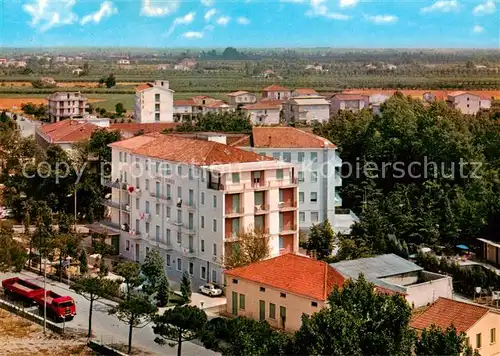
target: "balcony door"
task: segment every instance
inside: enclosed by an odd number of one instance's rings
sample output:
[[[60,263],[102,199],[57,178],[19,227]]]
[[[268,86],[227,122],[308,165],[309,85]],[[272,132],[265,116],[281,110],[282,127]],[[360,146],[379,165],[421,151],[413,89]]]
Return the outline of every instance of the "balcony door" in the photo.
[[[240,227],[240,223],[239,218],[234,218],[236,219],[232,219],[232,235],[233,237],[237,237],[239,233]]]
[[[237,213],[239,212],[240,202],[240,198],[239,194],[233,194],[232,197],[232,211],[233,213]]]

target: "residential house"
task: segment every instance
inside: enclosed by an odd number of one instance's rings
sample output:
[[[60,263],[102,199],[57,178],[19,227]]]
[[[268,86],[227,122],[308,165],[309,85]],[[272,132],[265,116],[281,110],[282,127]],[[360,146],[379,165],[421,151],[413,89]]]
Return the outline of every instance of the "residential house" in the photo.
[[[179,64],[186,67],[190,69],[194,69],[196,67],[197,63],[196,59],[192,58],[184,58]]]
[[[500,243],[496,242],[487,239],[481,238],[477,238],[479,239],[477,240],[481,242],[481,255],[480,257],[489,262],[495,265],[500,265]]]
[[[129,65],[131,64],[129,59],[119,59],[117,62],[118,65]]]
[[[180,64],[176,64],[173,69],[177,71],[189,71],[190,69],[190,68],[184,65]]]
[[[283,104],[284,121],[289,122],[299,121],[308,123],[317,122],[324,122],[329,120],[330,114],[330,103],[321,96],[298,96],[290,99]]]
[[[480,109],[484,109],[486,110],[491,109],[492,98],[491,100],[491,98],[484,95],[480,95]]]
[[[307,65],[305,68],[305,70],[314,70],[320,72],[324,71],[323,70],[323,67],[320,65],[317,64],[313,65]]]
[[[263,89],[262,94],[262,98],[274,99],[279,100],[285,100],[290,98],[290,90],[284,87],[277,85],[271,85]]]
[[[73,70],[72,69],[72,74],[79,75],[80,75],[85,71],[81,68],[77,68]]]
[[[39,126],[35,127],[35,141],[42,149],[46,150],[51,145],[57,145],[69,154],[72,155],[74,152],[74,144],[83,141],[90,139],[92,133],[100,128],[104,128],[109,127],[109,119],[99,119],[94,116],[89,116],[82,119],[70,119]]]
[[[311,315],[320,310],[326,304],[329,293],[337,286],[342,286],[345,279],[340,273],[326,263],[295,254],[286,254],[281,256],[257,262],[246,266],[224,271],[226,283],[226,293],[227,299],[226,312],[234,316],[242,316],[256,320],[268,322],[272,326],[292,333],[301,327],[301,318],[303,314]]]
[[[280,118],[281,104],[271,101],[262,101],[254,104],[242,106],[241,110],[245,112],[249,115],[251,123],[254,125],[278,125],[280,122]]]
[[[292,97],[311,96],[317,96],[319,95],[318,92],[311,88],[296,88],[296,89],[292,91],[291,96]]]
[[[58,56],[55,58],[55,62],[58,63],[65,63],[67,60],[68,59],[64,56]]]
[[[202,114],[204,115],[210,112],[215,113],[221,113],[230,111],[234,111],[235,109],[234,107],[228,104],[221,100],[216,100],[212,102],[202,105]]]
[[[8,61],[8,59],[4,58],[0,58],[0,66],[4,66],[7,65]]]
[[[364,95],[354,94],[335,94],[330,98],[331,108],[331,113],[336,115],[339,111],[343,110],[355,112],[358,112],[369,107],[369,97]]]
[[[40,80],[40,82],[44,84],[44,85],[55,86],[57,84],[53,77],[41,77]]]
[[[232,145],[280,160],[295,165],[297,172],[299,191],[298,201],[300,230],[307,233],[312,225],[321,223],[328,219],[336,232],[349,233],[352,225],[360,219],[348,209],[340,209],[342,200],[338,192],[342,184],[341,170],[342,162],[335,145],[327,139],[293,127],[253,127],[251,137],[233,142]]]
[[[237,91],[228,94],[228,102],[229,104],[234,106],[241,105],[253,104],[253,103],[257,102],[257,98],[255,94],[245,91]]]
[[[176,99],[178,100],[174,100],[174,112],[173,110],[174,117],[174,121],[181,121],[185,118],[187,118],[192,117],[193,113],[193,107],[196,106],[195,101],[191,99]]]
[[[481,107],[481,97],[478,95],[461,91],[448,94],[447,102],[450,107],[460,110],[463,114],[474,115],[478,113]]]
[[[347,260],[330,264],[346,278],[357,279],[361,272],[367,280],[376,286],[393,293],[399,293],[404,295],[409,304],[416,308],[432,303],[440,297],[451,298],[453,293],[452,277],[426,271],[421,267],[394,254],[386,254],[378,256],[353,260]]]
[[[87,98],[79,92],[56,92],[47,97],[48,103],[48,110],[49,118],[51,122],[57,122],[64,119],[78,117],[83,117],[86,112],[87,104]]]
[[[500,331],[500,315],[498,311],[484,306],[462,301],[454,300],[447,298],[440,298],[427,309],[413,317],[410,323],[411,327],[420,331],[425,329],[429,329],[433,325],[443,330],[451,326],[455,327],[458,333],[465,333],[466,339],[466,343],[473,349],[477,349],[480,355],[485,356],[491,356],[500,354],[500,342],[497,342],[498,328]]]
[[[136,91],[134,109],[134,114],[135,120],[139,123],[170,122],[174,122],[173,117],[173,97],[174,91],[169,88],[169,82],[166,80],[157,80],[152,83],[143,84],[136,87]]]
[[[112,151],[112,162],[111,179],[102,183],[112,188],[111,198],[103,203],[111,209],[110,220],[101,223],[119,235],[119,254],[125,258],[143,263],[151,249],[157,249],[165,262],[169,279],[179,281],[184,271],[188,272],[195,288],[207,282],[222,284],[223,257],[231,253],[240,233],[252,229],[260,230],[269,235],[269,246],[272,257],[288,252],[296,252],[298,248],[297,208],[293,206],[278,206],[280,195],[287,201],[297,201],[297,188],[294,166],[217,142],[218,137],[203,140],[155,133],[143,135],[110,144]]]
[[[374,93],[369,96],[369,101],[370,109],[371,107],[373,113],[379,115],[381,111],[380,110],[382,104],[389,99],[392,95],[388,94],[378,93]]]

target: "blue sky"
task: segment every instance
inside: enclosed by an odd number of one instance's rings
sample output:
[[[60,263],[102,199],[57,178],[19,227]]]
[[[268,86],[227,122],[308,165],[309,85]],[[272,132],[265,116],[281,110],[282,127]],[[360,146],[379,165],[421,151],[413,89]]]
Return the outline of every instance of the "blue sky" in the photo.
[[[500,48],[500,0],[266,0],[191,0],[187,1],[175,0],[0,0],[0,46],[10,47],[43,46],[183,47],[320,47],[479,47]]]

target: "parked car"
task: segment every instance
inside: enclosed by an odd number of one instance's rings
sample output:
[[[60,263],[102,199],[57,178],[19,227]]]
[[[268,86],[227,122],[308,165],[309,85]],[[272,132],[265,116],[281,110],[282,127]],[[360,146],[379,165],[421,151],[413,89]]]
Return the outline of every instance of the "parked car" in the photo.
[[[218,287],[218,286],[211,283],[209,283],[204,285],[199,288],[200,293],[213,297],[222,295],[222,289]]]

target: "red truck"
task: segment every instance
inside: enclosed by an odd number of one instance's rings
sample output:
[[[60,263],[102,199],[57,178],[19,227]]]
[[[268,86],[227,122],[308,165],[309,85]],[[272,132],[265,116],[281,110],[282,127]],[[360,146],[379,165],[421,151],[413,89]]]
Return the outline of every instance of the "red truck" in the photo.
[[[2,280],[2,285],[6,293],[12,295],[19,297],[24,300],[30,302],[31,304],[36,303],[42,310],[44,305],[44,289],[41,287],[29,281],[21,279],[17,277]],[[52,291],[46,291],[46,306],[47,314],[52,316],[57,320],[71,320],[76,314],[76,309],[74,301],[70,296],[62,296]]]

